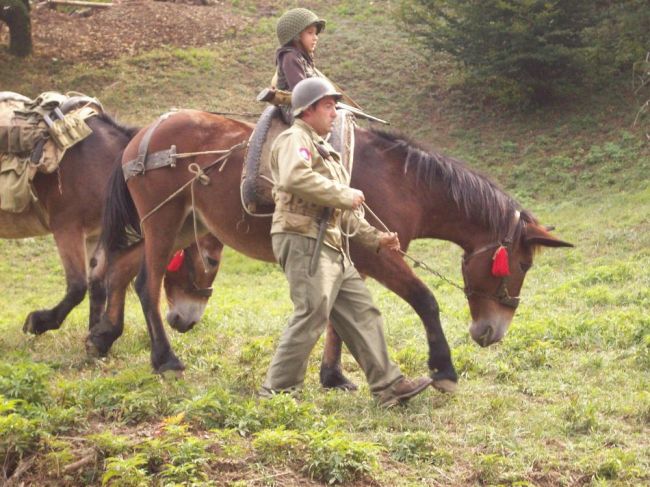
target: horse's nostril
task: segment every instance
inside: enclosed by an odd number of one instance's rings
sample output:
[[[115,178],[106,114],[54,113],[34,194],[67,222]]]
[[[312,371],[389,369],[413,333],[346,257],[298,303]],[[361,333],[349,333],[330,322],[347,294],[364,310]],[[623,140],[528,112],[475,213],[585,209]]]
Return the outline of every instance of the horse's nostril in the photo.
[[[175,327],[176,326],[179,319],[179,317],[178,313],[174,312],[169,312],[167,315],[167,320],[169,324],[173,327]]]
[[[481,346],[486,347],[491,344],[491,337],[493,333],[493,330],[491,326],[487,326],[484,334],[480,336],[480,340],[479,342]]]

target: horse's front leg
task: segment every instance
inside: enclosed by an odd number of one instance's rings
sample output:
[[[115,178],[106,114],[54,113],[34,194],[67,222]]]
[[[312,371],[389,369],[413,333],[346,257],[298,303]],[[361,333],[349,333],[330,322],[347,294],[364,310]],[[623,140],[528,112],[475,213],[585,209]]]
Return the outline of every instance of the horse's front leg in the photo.
[[[29,313],[22,328],[25,333],[41,334],[49,330],[58,329],[71,310],[83,300],[87,289],[85,239],[83,229],[79,227],[68,227],[56,229],[53,234],[65,273],[66,279],[66,293],[64,297],[54,308],[33,311]]]
[[[89,334],[86,340],[86,349],[88,354],[94,356],[102,356],[106,355],[115,341],[121,336],[124,326],[124,313],[126,292],[130,283],[137,273],[142,263],[143,247],[141,242],[129,248],[110,256],[105,255],[103,247],[99,247],[91,261],[90,281],[89,285],[90,291],[91,310],[89,328]]]
[[[449,347],[441,325],[439,309],[436,299],[426,286],[414,273],[401,256],[392,252],[383,251],[379,257],[365,252],[356,262],[359,270],[375,279],[409,303],[421,319],[425,329],[429,350],[428,366],[436,388],[443,391],[448,392],[455,390],[458,377],[452,362]],[[330,357],[327,367],[332,368],[340,365],[340,353],[336,362]],[[334,344],[330,350],[335,351]]]

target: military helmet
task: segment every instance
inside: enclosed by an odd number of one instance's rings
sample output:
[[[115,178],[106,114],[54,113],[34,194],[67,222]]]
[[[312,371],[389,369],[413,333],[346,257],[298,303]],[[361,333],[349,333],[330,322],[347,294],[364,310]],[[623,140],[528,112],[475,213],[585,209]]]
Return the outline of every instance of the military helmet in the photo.
[[[292,113],[295,118],[310,106],[326,96],[333,96],[338,101],[343,97],[326,78],[313,77],[301,80],[294,88],[292,92]]]
[[[316,25],[318,34],[324,29],[326,22],[318,17],[314,12],[304,8],[294,8],[284,13],[279,20],[276,29],[276,31],[280,46],[284,46],[301,33],[303,30],[312,25]]]

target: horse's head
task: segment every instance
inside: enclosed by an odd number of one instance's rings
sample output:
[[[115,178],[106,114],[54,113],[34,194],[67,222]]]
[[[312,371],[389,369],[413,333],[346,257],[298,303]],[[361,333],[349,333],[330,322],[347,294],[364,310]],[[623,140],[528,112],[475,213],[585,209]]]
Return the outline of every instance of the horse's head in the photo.
[[[201,318],[207,305],[208,300],[212,294],[212,284],[218,271],[223,245],[214,237],[208,235],[199,239],[199,249],[195,244],[183,250],[181,255],[177,253],[170,263],[165,276],[164,285],[168,304],[167,321],[176,330],[182,332],[189,331]]]
[[[466,293],[472,318],[470,333],[473,339],[480,345],[484,347],[500,341],[506,333],[519,303],[519,296],[527,271],[532,267],[535,251],[543,247],[572,247],[573,245],[558,239],[550,234],[548,229],[532,221],[517,221],[510,234],[502,241],[486,244],[463,256],[463,275]]]

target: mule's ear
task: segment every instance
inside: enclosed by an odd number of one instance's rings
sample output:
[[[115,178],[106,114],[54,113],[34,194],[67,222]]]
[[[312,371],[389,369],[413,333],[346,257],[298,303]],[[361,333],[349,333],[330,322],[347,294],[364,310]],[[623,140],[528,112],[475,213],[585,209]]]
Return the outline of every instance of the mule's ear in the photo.
[[[523,238],[525,243],[530,246],[559,247],[574,247],[574,245],[568,242],[559,239],[550,234],[545,227],[529,224],[526,228]]]

